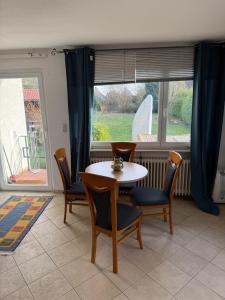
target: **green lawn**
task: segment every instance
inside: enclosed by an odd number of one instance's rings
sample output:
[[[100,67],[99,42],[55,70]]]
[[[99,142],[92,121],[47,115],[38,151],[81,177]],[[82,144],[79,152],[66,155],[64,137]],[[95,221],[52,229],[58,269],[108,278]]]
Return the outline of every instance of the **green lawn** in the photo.
[[[122,113],[108,113],[94,112],[93,117],[94,124],[97,123],[101,123],[104,127],[108,128],[109,134],[111,138],[109,139],[112,141],[122,141],[124,140],[129,141],[131,140],[132,132],[132,124],[134,116],[134,114]],[[190,131],[185,125],[179,122],[175,124],[171,122],[167,128],[167,135],[181,135],[188,134]],[[152,134],[154,135],[157,134],[157,115],[153,114]]]

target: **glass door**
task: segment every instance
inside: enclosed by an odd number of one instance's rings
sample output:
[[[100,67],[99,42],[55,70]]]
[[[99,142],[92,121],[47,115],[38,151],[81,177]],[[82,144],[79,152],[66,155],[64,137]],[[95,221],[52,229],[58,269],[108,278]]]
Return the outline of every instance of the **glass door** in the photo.
[[[3,175],[2,186],[7,188],[11,187],[21,189],[26,189],[35,186],[37,190],[39,187],[49,188],[49,167],[47,135],[47,129],[45,117],[45,109],[40,77],[38,76],[29,76],[31,77],[0,78],[0,139],[1,167]]]

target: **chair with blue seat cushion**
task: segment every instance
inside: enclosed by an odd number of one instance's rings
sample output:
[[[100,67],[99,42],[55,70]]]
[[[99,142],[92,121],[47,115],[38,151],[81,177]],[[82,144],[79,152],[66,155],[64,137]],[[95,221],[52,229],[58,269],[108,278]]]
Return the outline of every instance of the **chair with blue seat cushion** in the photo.
[[[90,173],[81,173],[80,175],[86,189],[86,192],[91,212],[92,230],[92,251],[91,262],[95,264],[96,252],[97,236],[101,233],[106,235],[112,238],[113,267],[113,272],[117,274],[118,270],[117,245],[135,231],[137,232],[137,238],[141,249],[143,248],[141,236],[141,218],[142,212],[135,207],[124,204],[117,203],[118,195],[118,187],[116,179],[92,174]]]
[[[136,147],[136,143],[128,142],[114,142],[112,143],[111,143],[113,158],[114,159],[115,157],[119,157],[123,159],[123,161],[129,162],[133,162],[134,158],[135,151]],[[136,187],[136,183],[131,183],[123,183],[119,185],[119,190],[120,194],[128,194],[130,190]]]
[[[61,177],[63,183],[65,202],[64,219],[64,223],[66,223],[67,207],[68,205],[69,207],[69,211],[72,212],[72,205],[83,205],[87,206],[89,202],[85,201],[86,197],[84,188],[82,183],[72,183],[71,178],[71,176],[65,150],[64,148],[60,148],[55,151],[54,155]]]
[[[167,165],[166,174],[164,178],[163,190],[151,188],[138,187],[131,190],[130,195],[132,203],[142,211],[144,212],[152,209],[155,210],[162,209],[162,212],[156,213],[143,213],[142,218],[147,217],[154,217],[163,216],[166,223],[167,221],[167,216],[169,216],[170,233],[173,234],[172,221],[172,201],[174,193],[175,185],[179,170],[182,162],[182,158],[180,154],[172,150],[169,154]]]

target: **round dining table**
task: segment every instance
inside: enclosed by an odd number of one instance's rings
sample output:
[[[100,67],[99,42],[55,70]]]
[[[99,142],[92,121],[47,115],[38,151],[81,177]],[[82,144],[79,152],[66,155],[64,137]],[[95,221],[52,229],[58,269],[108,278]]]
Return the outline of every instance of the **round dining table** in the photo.
[[[123,168],[119,171],[114,171],[112,168],[113,161],[101,161],[103,162],[99,162],[89,165],[85,170],[85,172],[103,176],[114,178],[116,179],[118,183],[126,183],[135,182],[142,179],[147,176],[148,172],[148,170],[143,166],[139,164],[131,162],[123,162]]]

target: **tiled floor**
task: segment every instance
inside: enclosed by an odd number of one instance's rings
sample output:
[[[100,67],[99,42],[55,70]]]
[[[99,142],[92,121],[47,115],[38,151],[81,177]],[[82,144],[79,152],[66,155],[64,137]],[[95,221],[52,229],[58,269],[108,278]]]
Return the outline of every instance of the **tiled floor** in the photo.
[[[57,194],[13,255],[0,255],[0,300],[32,299],[49,300],[55,299],[64,300],[90,299],[103,300],[111,299],[124,300],[170,300],[214,300],[225,299],[225,205],[221,207],[221,215],[217,217],[203,213],[196,208],[193,202],[186,200],[174,200],[174,235],[170,236],[168,232],[168,225],[157,219],[145,220],[142,230],[144,249],[140,251],[136,238],[130,238],[119,246],[119,271],[117,275],[112,273],[111,244],[109,239],[102,236],[98,237],[97,258],[96,265],[90,264],[90,250],[91,242],[89,212],[88,207],[78,207],[73,209],[74,213],[68,215],[68,225],[63,224],[63,195]],[[2,192],[0,196],[0,204],[11,194]]]

